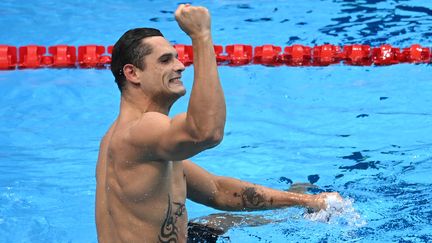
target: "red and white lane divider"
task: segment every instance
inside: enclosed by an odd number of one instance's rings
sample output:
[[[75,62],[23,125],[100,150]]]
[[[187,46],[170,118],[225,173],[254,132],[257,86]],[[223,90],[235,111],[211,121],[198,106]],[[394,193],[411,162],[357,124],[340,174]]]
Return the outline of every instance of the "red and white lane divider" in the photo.
[[[378,47],[356,44],[342,47],[328,44],[312,47],[301,45],[286,46],[283,51],[281,46],[267,45],[252,47],[251,45],[236,44],[224,46],[214,45],[218,65],[225,65],[238,66],[252,64],[258,64],[270,66],[286,65],[291,66],[325,66],[342,63],[348,65],[366,66],[375,65],[391,65],[401,63],[431,63],[431,49],[415,44],[403,49],[386,44]],[[33,68],[106,68],[110,65],[113,46],[87,45],[77,47],[66,45],[57,45],[48,47],[33,45],[22,46],[18,48],[14,46],[0,45],[0,70],[7,70]],[[193,50],[191,45],[174,45],[178,53],[179,60],[187,66],[193,64]]]

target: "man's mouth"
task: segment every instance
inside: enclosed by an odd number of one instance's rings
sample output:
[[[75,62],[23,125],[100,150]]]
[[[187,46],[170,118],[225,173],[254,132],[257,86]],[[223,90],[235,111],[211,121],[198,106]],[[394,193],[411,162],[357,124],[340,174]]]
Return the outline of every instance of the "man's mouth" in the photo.
[[[181,80],[179,79],[182,77],[175,77],[177,78],[173,78],[168,81],[171,83],[181,85],[183,84]]]

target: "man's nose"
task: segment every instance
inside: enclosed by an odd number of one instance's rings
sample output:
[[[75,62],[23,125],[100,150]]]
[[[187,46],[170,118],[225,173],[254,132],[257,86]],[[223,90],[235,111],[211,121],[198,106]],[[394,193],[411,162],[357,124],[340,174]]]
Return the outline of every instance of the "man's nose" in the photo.
[[[185,66],[184,65],[180,60],[176,58],[175,60],[176,60],[175,66],[174,67],[175,71],[180,73],[184,71],[185,70]]]

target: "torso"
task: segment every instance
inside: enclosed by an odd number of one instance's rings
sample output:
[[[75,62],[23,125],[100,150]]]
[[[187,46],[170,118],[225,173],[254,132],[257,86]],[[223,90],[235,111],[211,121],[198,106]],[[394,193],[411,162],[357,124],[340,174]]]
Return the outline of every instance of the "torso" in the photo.
[[[181,161],[146,161],[142,159],[142,152],[131,145],[124,129],[128,129],[128,124],[122,124],[116,121],[109,130],[102,141],[100,149],[96,174],[97,178],[96,203],[96,220],[99,242],[185,242],[187,234],[187,214],[185,206],[186,190],[186,182]]]

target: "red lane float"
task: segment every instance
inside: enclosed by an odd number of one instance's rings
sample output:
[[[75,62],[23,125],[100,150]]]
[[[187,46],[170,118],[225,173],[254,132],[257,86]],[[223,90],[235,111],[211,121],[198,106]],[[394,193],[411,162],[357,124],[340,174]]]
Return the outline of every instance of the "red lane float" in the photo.
[[[219,45],[214,45],[214,49],[216,57],[217,64],[219,65],[223,65],[228,63],[229,57],[225,55],[223,55],[223,46]]]
[[[79,67],[84,68],[108,68],[111,63],[112,59],[110,55],[104,55],[105,53],[105,48],[104,46],[94,45],[86,45],[84,46],[79,46],[78,49],[78,63]],[[113,46],[108,46],[107,50],[109,54],[112,54]]]
[[[228,64],[234,66],[244,65],[249,64],[252,60],[253,57],[252,52],[252,46],[250,45],[236,44],[234,45],[230,45],[226,46],[225,50],[228,55]]]
[[[399,60],[401,56],[400,54],[400,50],[399,48],[395,48],[390,45],[383,45],[375,49],[374,47],[372,50],[372,55],[373,63],[376,65],[390,65],[399,63]]]
[[[73,46],[61,45],[57,45],[55,46],[50,46],[48,50],[49,52],[52,56],[52,67],[58,68],[67,67],[75,67],[76,63],[76,48]]]
[[[339,46],[329,45],[331,44],[327,44],[325,45],[317,46],[313,47],[312,51],[313,59],[313,64],[316,66],[326,66],[339,63],[341,60],[341,49]]]
[[[310,66],[311,64],[311,56],[312,58],[311,52],[311,48],[307,46],[299,45],[292,45],[294,46],[289,46],[285,47],[284,52],[283,58],[284,62],[285,63],[290,66]]]
[[[192,46],[184,45],[174,45],[174,47],[177,51],[178,55],[179,62],[180,61],[186,66],[188,66],[192,64],[193,62],[193,50]]]
[[[92,45],[87,45],[85,46],[79,46],[78,51],[78,63],[81,68],[92,68],[99,67],[103,66],[103,63],[101,59],[102,54],[106,51],[104,46]]]
[[[372,65],[372,60],[370,54],[370,46],[366,45],[349,45],[343,47],[342,58],[343,59],[345,64],[349,65],[368,66]]]
[[[272,66],[286,65],[291,66],[326,66],[341,63],[348,65],[365,66],[375,65],[379,66],[403,63],[430,63],[432,59],[431,49],[417,44],[401,49],[387,44],[377,47],[372,47],[358,44],[348,45],[342,47],[328,44],[311,47],[297,44],[283,48],[275,45],[265,45],[253,47],[251,45],[233,44],[225,47],[218,45],[214,46],[217,64],[235,66],[246,65],[251,63]],[[21,69],[50,67],[55,68],[106,68],[110,65],[113,46],[87,45],[77,47],[66,45],[58,45],[47,47],[36,45],[22,46],[18,48],[10,45],[0,45],[0,70],[9,70],[17,68]],[[177,44],[173,46],[177,51],[179,60],[186,66],[193,64],[193,48],[189,45]],[[47,48],[50,55],[46,55]]]
[[[0,45],[0,70],[4,70],[15,69],[17,64],[17,48],[13,46],[4,45]]]
[[[174,47],[176,50],[178,54],[178,59],[186,66],[193,64],[193,48],[191,45],[187,45],[175,44]],[[215,45],[214,48],[217,64],[220,65],[226,64],[229,59],[229,57],[225,55],[223,55],[223,46],[217,45]]]
[[[431,61],[431,50],[428,48],[422,47],[417,44],[415,44],[408,48],[404,48],[402,52],[400,61],[402,62],[409,63],[430,63]]]
[[[108,46],[107,50],[109,54],[112,54],[113,49],[113,45],[109,46]]]
[[[261,46],[255,47],[254,52],[253,63],[258,64],[269,65],[273,66],[274,65],[281,65],[283,62],[282,54],[281,56],[280,54],[282,50],[283,49],[279,46],[269,45],[263,45],[265,46]]]
[[[25,46],[19,47],[19,57],[18,68],[41,68],[43,65],[42,58],[43,56],[46,52],[46,48],[42,46],[34,45],[27,45],[29,46]]]

